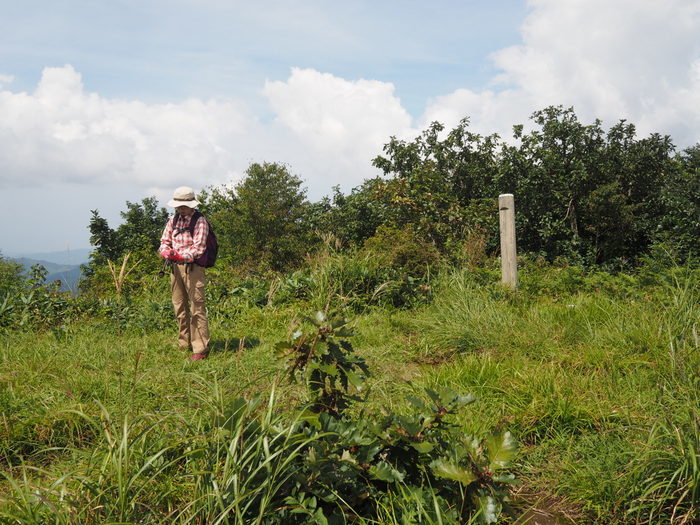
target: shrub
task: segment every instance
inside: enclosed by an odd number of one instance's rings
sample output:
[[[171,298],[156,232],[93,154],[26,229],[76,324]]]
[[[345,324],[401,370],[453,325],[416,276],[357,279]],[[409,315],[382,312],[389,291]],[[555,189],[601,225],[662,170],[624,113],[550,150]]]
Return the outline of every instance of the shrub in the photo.
[[[300,431],[306,436],[313,437],[285,501],[298,513],[324,522],[343,520],[350,515],[373,519],[388,511],[401,524],[416,512],[416,507],[432,504],[441,523],[461,523],[477,517],[482,523],[495,523],[507,501],[507,487],[514,479],[504,471],[515,455],[516,444],[508,432],[499,432],[483,440],[464,435],[450,419],[459,409],[475,400],[474,396],[462,396],[448,389],[426,390],[427,402],[412,396],[408,400],[418,412],[411,416],[388,414],[377,416],[361,411],[349,414],[347,400],[362,401],[354,392],[362,391],[368,370],[363,360],[355,355],[348,337],[347,321],[340,317],[327,318],[319,312],[315,317],[306,319],[316,327],[308,332],[297,330],[290,341],[277,344],[278,353],[287,360],[290,378],[303,377],[308,389],[310,413],[301,423]]]
[[[363,248],[374,257],[376,257],[379,265],[389,267],[413,277],[422,277],[428,272],[430,268],[438,264],[440,260],[440,253],[434,245],[421,239],[411,225],[407,225],[401,228],[384,225],[378,228],[374,236],[366,240]]]

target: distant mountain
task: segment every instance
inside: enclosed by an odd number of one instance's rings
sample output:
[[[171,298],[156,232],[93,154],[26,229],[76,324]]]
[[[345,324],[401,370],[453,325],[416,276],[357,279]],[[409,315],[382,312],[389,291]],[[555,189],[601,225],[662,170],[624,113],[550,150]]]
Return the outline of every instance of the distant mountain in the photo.
[[[80,264],[61,264],[39,259],[35,259],[27,257],[10,258],[19,263],[28,271],[36,264],[40,264],[45,267],[48,272],[45,282],[49,283],[53,281],[60,280],[62,284],[59,290],[76,293],[78,289],[78,283],[82,275]]]
[[[24,259],[31,259],[40,261],[51,271],[47,265],[43,263],[46,262],[61,265],[71,265],[75,266],[89,262],[89,255],[93,249],[74,249],[72,250],[50,252],[20,253],[13,253],[3,254],[10,258],[17,260]]]
[[[60,280],[62,284],[61,283],[60,291],[67,291],[73,293],[78,293],[78,284],[82,276],[82,272],[80,266],[76,266],[69,269],[57,272],[53,272],[47,275],[47,282],[50,282]]]
[[[10,259],[21,264],[27,269],[36,264],[40,264],[44,266],[49,273],[54,273],[67,271],[79,266],[78,264],[59,264],[52,262],[46,260],[26,257],[20,257],[18,258],[12,258]]]

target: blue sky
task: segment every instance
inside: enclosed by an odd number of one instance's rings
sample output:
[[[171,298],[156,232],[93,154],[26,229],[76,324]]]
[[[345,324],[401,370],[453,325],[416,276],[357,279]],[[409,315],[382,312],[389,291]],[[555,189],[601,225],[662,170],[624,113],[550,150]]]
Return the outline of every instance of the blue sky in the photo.
[[[98,209],[115,227],[127,200],[135,202],[151,194],[166,202],[174,187],[185,184],[198,188],[239,181],[250,162],[284,162],[305,181],[310,198],[320,198],[338,184],[346,192],[376,173],[370,162],[391,135],[412,139],[433,119],[452,126],[468,115],[475,131],[508,137],[512,124],[526,123],[531,112],[553,104],[573,105],[583,122],[599,118],[609,125],[624,117],[637,125],[639,134],[669,133],[679,148],[700,141],[700,0],[604,0],[340,1],[108,0],[0,1],[0,191],[17,227],[0,229],[0,254],[12,254],[88,247],[90,209]]]
[[[150,102],[177,101],[187,97],[210,98],[240,97],[253,100],[266,79],[284,79],[291,67],[310,68],[345,78],[369,78],[393,83],[408,110],[419,113],[428,97],[467,85],[483,85],[495,72],[488,53],[519,41],[518,29],[527,9],[523,1],[375,1],[334,2],[305,0],[269,2],[159,0],[73,1],[24,0],[20,2],[3,2],[1,61],[6,72],[16,76],[13,89],[33,91],[45,66],[70,64],[83,75],[86,89],[110,98],[133,97]]]

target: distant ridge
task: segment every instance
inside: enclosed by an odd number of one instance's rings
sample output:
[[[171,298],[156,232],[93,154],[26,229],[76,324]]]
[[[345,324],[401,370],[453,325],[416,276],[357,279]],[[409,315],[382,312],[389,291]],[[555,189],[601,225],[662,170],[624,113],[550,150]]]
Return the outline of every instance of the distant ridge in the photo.
[[[16,260],[25,259],[29,259],[61,265],[77,265],[86,264],[89,260],[89,255],[93,250],[88,247],[83,249],[74,249],[50,252],[16,253],[3,253],[3,257],[11,258]]]
[[[82,276],[81,265],[88,263],[91,250],[87,249],[78,250],[24,254],[21,256],[7,257],[8,259],[13,260],[21,264],[27,272],[35,264],[40,264],[45,267],[48,272],[45,282],[50,283],[57,280],[61,281],[60,291],[65,291],[73,293],[77,293],[78,289],[78,284]]]

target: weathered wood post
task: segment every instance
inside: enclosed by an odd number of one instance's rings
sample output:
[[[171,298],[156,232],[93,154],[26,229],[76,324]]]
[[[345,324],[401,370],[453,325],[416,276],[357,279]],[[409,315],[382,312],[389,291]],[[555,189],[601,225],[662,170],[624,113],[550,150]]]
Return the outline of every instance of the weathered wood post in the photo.
[[[499,199],[500,244],[501,250],[502,282],[513,289],[517,289],[517,270],[515,224],[514,198],[513,194],[500,194]]]

